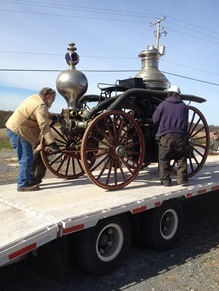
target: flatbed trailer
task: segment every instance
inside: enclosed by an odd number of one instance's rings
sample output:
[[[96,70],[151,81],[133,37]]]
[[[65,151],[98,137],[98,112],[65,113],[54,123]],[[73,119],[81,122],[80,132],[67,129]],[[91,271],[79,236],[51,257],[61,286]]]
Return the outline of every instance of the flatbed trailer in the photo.
[[[0,266],[5,266],[29,255],[37,258],[46,252],[38,251],[45,246],[51,257],[57,257],[56,263],[60,266],[64,263],[65,269],[70,253],[78,260],[80,266],[87,272],[97,274],[107,273],[115,269],[127,253],[132,239],[138,239],[150,247],[160,250],[171,248],[179,239],[182,220],[180,201],[185,198],[189,198],[210,192],[214,195],[218,195],[219,185],[219,156],[209,156],[204,166],[198,174],[190,179],[190,184],[185,187],[176,185],[176,181],[173,177],[173,184],[170,188],[162,186],[158,177],[157,164],[152,164],[142,171],[134,181],[122,190],[110,191],[100,188],[93,184],[85,177],[75,180],[66,180],[55,178],[45,179],[40,187],[42,191],[30,192],[16,192],[16,184],[0,185],[0,215],[1,219],[0,232]],[[60,245],[62,250],[60,254]]]

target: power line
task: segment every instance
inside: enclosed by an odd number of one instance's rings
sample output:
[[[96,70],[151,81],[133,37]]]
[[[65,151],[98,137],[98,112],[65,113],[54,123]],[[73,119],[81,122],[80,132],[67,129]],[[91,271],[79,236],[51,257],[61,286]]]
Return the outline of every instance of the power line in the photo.
[[[44,8],[51,7],[55,9],[75,10],[87,12],[107,14],[112,14],[123,15],[128,12],[129,16],[138,17],[146,17],[144,16],[151,17],[157,14],[146,14],[142,12],[126,11],[109,9],[105,9],[94,7],[89,7],[74,5],[70,5],[47,2],[31,1],[26,2],[21,0],[19,1],[6,1],[2,0],[1,2],[10,3],[10,4],[14,3],[22,5],[31,5],[38,6]],[[190,26],[189,28],[173,22],[167,20],[167,23],[169,23],[194,32],[196,33],[200,33],[207,37],[211,37],[211,36],[203,32],[204,30],[215,34],[217,33],[199,26],[191,24],[181,20],[171,17],[167,17],[174,21],[185,24]],[[139,21],[121,20],[111,19],[80,16],[73,16],[56,14],[40,13],[39,14],[44,15],[63,16],[81,18],[85,18],[103,20],[127,22],[146,23],[150,23],[145,21]],[[204,40],[209,42],[209,41],[215,44],[219,44],[218,42],[188,33],[184,31],[180,31],[170,27],[166,27],[170,30],[178,32],[176,33],[181,33],[186,35]],[[63,54],[58,54],[31,52],[18,52],[4,51],[0,51],[0,53],[9,53],[26,54],[43,55],[60,56]],[[138,59],[136,58],[125,57],[99,56],[80,56],[82,57],[103,58],[108,59],[106,58],[121,59]],[[16,11],[8,10],[17,13],[21,12],[24,13],[30,13],[36,14],[37,12]],[[190,28],[193,26],[203,30],[200,32],[195,29]],[[196,70],[205,72],[207,72],[199,69],[194,69]],[[215,74],[215,73],[208,72],[208,73]],[[179,64],[177,65],[184,66]]]
[[[211,85],[219,86],[219,83],[215,83],[207,81],[194,78],[181,75],[176,74],[163,71],[161,71],[165,74],[173,75],[174,76],[183,78],[199,82],[204,83]]]
[[[41,15],[57,17],[64,17],[73,18],[88,19],[104,21],[123,22],[129,23],[144,24],[150,24],[150,22],[148,21],[143,20],[141,21],[137,20],[133,20],[119,19],[95,17],[87,16],[69,15],[65,14],[47,13],[38,12],[22,11],[2,9],[0,9],[0,11],[6,12],[19,13],[29,14],[36,15]],[[219,45],[219,42],[215,41],[211,40],[213,39],[208,39],[192,34],[169,27],[166,26],[167,29],[186,35],[206,41]],[[194,29],[183,27],[186,29],[190,31],[194,31],[202,34],[210,38],[212,38],[212,36],[204,33],[193,30]],[[176,24],[174,25],[178,26],[180,25]],[[215,38],[218,39],[219,41],[219,38]],[[115,15],[115,13],[112,14]]]
[[[0,69],[0,73],[1,71],[4,72],[60,72],[63,70],[52,69],[48,70],[50,69]],[[217,86],[219,86],[219,83],[215,83],[190,77],[177,74],[163,71],[161,71],[162,73],[171,75],[182,78],[190,80],[207,84]],[[92,70],[84,69],[86,70],[81,69],[81,71],[85,72],[94,73],[114,73],[131,72],[139,72],[139,70]]]
[[[117,19],[107,18],[103,18],[84,16],[71,15],[59,14],[45,13],[37,12],[21,11],[2,9],[0,9],[0,11],[6,12],[19,13],[29,14],[36,15],[54,16],[74,18],[88,19],[97,20],[111,21],[120,22],[137,23],[149,23],[151,22],[144,21],[126,20]]]
[[[177,24],[173,23],[175,22],[167,21],[168,23],[176,25],[180,27],[181,28],[193,31],[193,32],[198,33],[205,36],[209,37],[213,37],[208,34],[204,32],[202,31],[204,30],[200,31],[196,30],[197,29],[190,28]],[[170,29],[172,28],[169,28],[165,26],[166,28]],[[215,32],[214,34],[214,39],[215,37]],[[192,27],[192,24],[191,25]]]
[[[2,0],[1,2],[12,3],[23,5],[36,6],[44,8],[45,7],[55,8],[64,10],[74,10],[88,12],[111,14],[123,15],[128,14],[128,16],[140,16],[145,18],[145,16],[153,17],[153,19],[156,15],[158,18],[159,14],[149,13],[137,12],[124,10],[112,9],[107,9],[96,7],[84,6],[64,4],[62,3],[60,4],[48,2],[41,2],[27,1],[29,2],[21,1],[6,1]]]
[[[0,1],[11,4],[13,3],[21,5],[36,6],[43,8],[52,8],[56,9],[80,11],[91,13],[111,14],[119,16],[124,16],[141,17],[145,19],[145,17],[150,18],[157,16],[159,14],[152,14],[140,12],[130,11],[125,10],[105,9],[97,7],[82,6],[76,5],[68,5],[61,3],[60,4],[56,3],[47,2],[47,3],[43,2],[39,2],[29,1],[28,2],[22,1]],[[206,36],[210,38],[213,37],[203,32],[206,31],[214,34],[215,39],[215,34],[219,34],[218,32],[212,31],[203,27],[188,23],[182,20],[167,16],[167,18],[171,19],[177,23],[171,21],[167,20],[167,24],[168,23],[178,26],[184,29],[198,33]],[[97,20],[118,21],[125,22],[129,22],[142,23],[142,21],[121,20],[101,18],[92,17],[84,16],[78,16],[58,14],[52,14],[36,12],[31,12],[12,10],[0,10],[3,11],[21,13],[25,13],[56,16],[70,17],[81,18],[85,18]],[[178,30],[171,28],[167,28],[180,33],[188,34],[187,35],[209,41],[209,40],[198,37]],[[190,26],[186,27],[178,23],[182,23]],[[190,27],[195,27],[201,30],[201,31],[192,28]],[[145,24],[149,22],[144,21]],[[213,43],[219,44],[219,43],[215,42]]]
[[[0,51],[0,55],[1,53],[12,54],[23,54],[38,55],[57,56],[62,56],[62,58],[64,54],[62,53],[49,53],[37,52],[19,51]],[[119,59],[136,60],[140,58],[138,57],[134,57],[116,56],[106,56],[84,55],[80,55],[81,59],[84,58],[95,59],[93,58],[100,59]],[[210,74],[215,75],[219,75],[218,73],[216,73],[193,67],[181,64],[163,59],[160,60],[163,62],[165,62],[180,66],[194,70]]]
[[[151,14],[140,12],[128,11],[120,10],[106,9],[94,7],[85,6],[71,5],[53,3],[47,2],[48,3],[42,2],[38,2],[30,1],[26,2],[22,1],[0,1],[7,3],[14,3],[22,5],[36,6],[44,8],[52,8],[56,9],[80,11],[91,13],[111,14],[115,15],[120,16],[144,17],[151,18],[159,14]],[[187,30],[195,32],[206,36],[210,38],[213,37],[204,32],[204,30],[208,32],[213,33],[215,39],[215,34],[219,34],[218,32],[212,31],[196,25],[188,23],[184,21],[167,16],[174,21],[183,23],[190,26],[186,27],[168,20],[166,22],[175,25]],[[129,22],[142,23],[142,21],[121,20],[101,18],[84,16],[78,16],[58,14],[45,13],[35,12],[30,12],[14,10],[0,10],[3,11],[21,13],[25,13],[56,16],[70,17],[81,18],[85,18],[97,20],[118,21],[125,22]],[[182,33],[198,38],[208,41],[208,40],[171,28],[167,28],[177,32]],[[202,31],[190,28],[195,26]],[[150,23],[145,21],[144,21],[144,23]],[[215,42],[213,43],[219,44],[219,43]]]
[[[23,54],[40,55],[57,56],[64,56],[64,54],[62,53],[51,53],[35,52],[19,51],[7,51],[3,50],[5,51],[0,51],[0,53],[13,54]],[[106,58],[113,59],[138,59],[138,57],[132,57],[116,56],[89,56],[91,55],[86,56],[80,55],[81,58],[101,58],[108,59]]]
[[[168,19],[173,19],[174,21],[181,22],[190,26],[191,28],[191,26],[199,28],[203,33],[204,30],[209,32],[215,35],[215,34],[219,34],[219,32],[213,31],[203,27],[199,26],[195,24],[193,24],[186,22],[183,20],[181,20],[168,16]]]
[[[211,40],[198,36],[196,36],[192,34],[185,32],[180,31],[173,28],[167,27],[166,28],[168,29],[182,34],[190,36],[196,38],[204,40],[215,44],[219,44],[219,42],[214,41],[210,39]],[[213,36],[208,36],[211,37]],[[218,39],[219,41],[219,38]]]
[[[150,17],[161,16],[158,14],[133,11],[113,9],[107,9],[96,7],[76,5],[72,5],[60,3],[45,2],[40,1],[34,2],[36,1],[11,1],[3,0],[0,2],[13,3],[23,5],[36,6],[44,8],[47,7],[51,7],[57,9],[55,8],[66,10],[73,10],[96,13],[114,14],[123,15],[128,14],[128,16],[145,17]],[[213,31],[197,25],[196,24],[192,24],[176,18],[167,15],[167,22],[178,26],[187,29],[203,34],[208,36],[207,34],[202,31],[207,31],[214,34],[219,34],[219,32]],[[174,21],[189,25],[189,28],[173,22],[169,21],[168,19],[172,19]],[[190,27],[195,27],[201,30],[201,31],[196,30]]]
[[[182,67],[194,70],[201,72],[202,72],[214,75],[219,75],[218,73],[212,72],[205,70],[197,68],[196,68],[186,65],[181,64],[174,62],[163,59],[162,58],[162,62],[165,62],[180,66],[181,67]]]

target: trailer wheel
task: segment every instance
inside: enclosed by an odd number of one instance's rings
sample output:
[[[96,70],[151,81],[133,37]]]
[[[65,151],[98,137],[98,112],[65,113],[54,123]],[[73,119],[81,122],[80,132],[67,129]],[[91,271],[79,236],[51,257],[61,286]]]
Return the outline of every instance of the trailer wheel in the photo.
[[[145,212],[142,221],[142,225],[143,239],[146,244],[150,247],[154,249],[162,251],[169,249],[179,240],[180,234],[182,227],[183,218],[182,209],[178,201],[167,201],[169,202],[164,202],[161,206]]]
[[[131,237],[131,233],[129,221],[126,216],[118,216],[109,218],[99,221],[96,226],[88,229],[81,232],[76,235],[75,244],[75,256],[81,268],[86,272],[90,274],[95,274],[97,275],[109,273],[117,268],[127,253],[130,245]]]

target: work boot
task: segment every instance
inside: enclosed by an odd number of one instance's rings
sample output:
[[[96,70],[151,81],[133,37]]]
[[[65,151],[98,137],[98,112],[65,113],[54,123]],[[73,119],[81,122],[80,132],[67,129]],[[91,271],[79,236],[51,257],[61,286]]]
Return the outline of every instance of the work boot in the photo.
[[[33,186],[28,185],[26,186],[24,186],[17,188],[18,193],[19,192],[23,192],[36,191],[40,190],[39,186],[37,185],[31,185]]]
[[[41,179],[39,180],[32,180],[29,182],[29,186],[32,186],[37,185],[43,182],[42,181]]]
[[[161,184],[166,187],[170,187],[171,185],[171,180],[163,180],[162,179]]]
[[[183,186],[188,186],[188,182],[189,184],[188,180],[177,180],[177,184]]]

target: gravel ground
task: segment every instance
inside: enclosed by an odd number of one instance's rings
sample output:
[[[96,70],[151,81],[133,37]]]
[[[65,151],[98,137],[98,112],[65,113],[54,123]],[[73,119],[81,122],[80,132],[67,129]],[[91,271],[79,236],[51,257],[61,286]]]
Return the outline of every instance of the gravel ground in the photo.
[[[203,197],[194,198],[185,201],[183,205],[184,215],[184,225],[180,242],[171,250],[164,252],[158,252],[142,246],[132,245],[127,257],[119,268],[113,273],[103,276],[91,276],[85,274],[75,265],[70,268],[66,281],[61,283],[56,282],[38,274],[35,270],[33,265],[27,260],[6,267],[0,268],[0,291],[11,291],[20,290],[24,291],[35,290],[65,291],[69,290],[125,290],[142,291],[140,290],[169,291],[181,290],[190,291],[210,291],[219,290],[219,191],[214,193],[203,195]],[[17,170],[15,155],[13,151],[9,150],[0,150],[0,184],[11,183],[15,183]],[[53,174],[47,173],[49,178]]]
[[[16,183],[17,174],[18,170],[18,166],[15,150],[5,149],[4,150],[0,150],[0,185],[5,184],[7,184]],[[55,177],[50,171],[47,171],[45,179],[46,178],[50,178]]]

